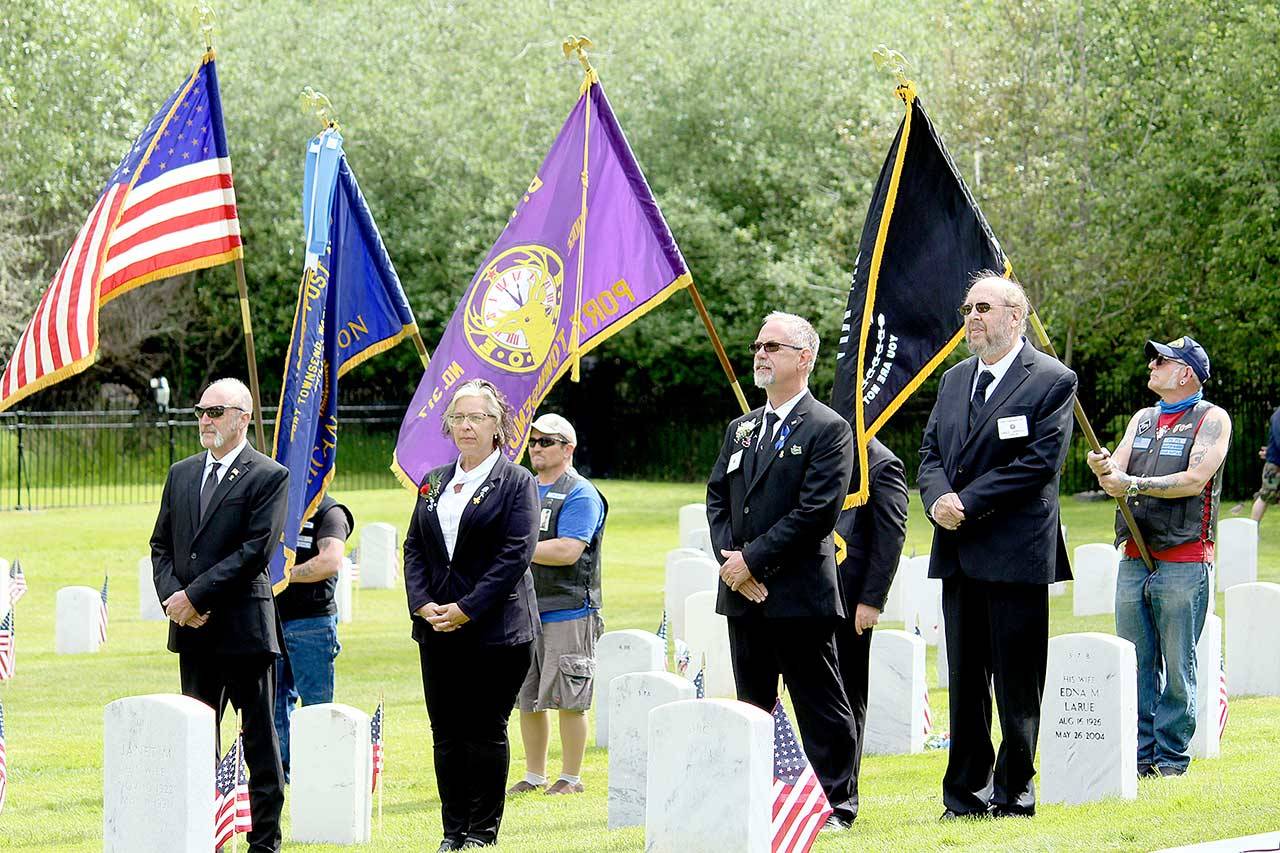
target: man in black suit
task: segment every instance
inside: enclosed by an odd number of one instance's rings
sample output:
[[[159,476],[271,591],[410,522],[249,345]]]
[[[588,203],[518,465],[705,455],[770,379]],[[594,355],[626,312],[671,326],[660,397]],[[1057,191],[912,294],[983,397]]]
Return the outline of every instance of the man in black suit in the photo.
[[[1058,482],[1071,438],[1076,375],[1058,361],[1034,349],[1023,336],[1030,306],[1020,285],[991,273],[976,277],[961,308],[968,346],[975,355],[945,372],[922,441],[919,483],[923,503],[935,526],[929,576],[943,580],[943,606],[949,667],[951,746],[943,783],[944,819],[965,816],[1032,816],[1035,808],[1034,761],[1047,659],[1049,583],[1071,577],[1059,521]],[[994,755],[990,735],[993,683],[1003,738],[998,756]]]
[[[280,648],[275,602],[267,568],[269,557],[280,539],[287,508],[288,470],[248,445],[246,436],[253,406],[249,391],[239,380],[221,379],[208,386],[195,409],[201,443],[207,450],[175,463],[168,473],[151,542],[155,587],[170,621],[168,650],[178,653],[182,692],[214,707],[219,723],[227,700],[242,713],[245,758],[248,769],[253,828],[247,839],[254,853],[280,850],[281,838],[279,822],[284,799],[281,762],[274,722],[274,664]]]
[[[872,632],[885,606],[893,579],[897,571],[905,540],[908,505],[908,494],[903,462],[878,439],[872,438],[867,445],[867,477],[869,496],[866,503],[850,511],[841,520],[837,531],[843,534],[846,554],[839,566],[841,583],[846,611],[852,615],[837,627],[836,640],[841,678],[855,721],[855,740],[851,802],[856,814],[858,806],[857,783],[863,749],[868,697],[868,671]]]
[[[731,422],[707,486],[707,512],[712,541],[722,563],[716,610],[728,618],[729,640],[738,698],[770,712],[776,704],[779,674],[790,690],[806,754],[834,810],[826,828],[833,830],[847,829],[856,815],[852,799],[854,720],[838,674],[834,630],[846,613],[840,594],[832,533],[848,487],[853,459],[852,434],[848,422],[808,393],[807,381],[818,354],[819,340],[811,325],[798,315],[770,313],[752,346],[755,382],[769,396],[767,405]]]

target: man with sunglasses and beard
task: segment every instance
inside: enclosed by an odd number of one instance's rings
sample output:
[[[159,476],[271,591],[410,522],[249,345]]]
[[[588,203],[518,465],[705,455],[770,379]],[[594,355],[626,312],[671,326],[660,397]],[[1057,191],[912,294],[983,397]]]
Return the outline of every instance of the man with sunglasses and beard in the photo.
[[[854,793],[855,721],[838,672],[835,632],[841,620],[849,616],[841,595],[832,533],[848,490],[854,455],[851,427],[844,418],[814,398],[807,382],[818,356],[819,338],[809,322],[791,313],[770,313],[751,346],[755,384],[766,391],[767,404],[731,422],[707,485],[706,505],[712,543],[721,565],[716,611],[727,617],[731,657],[738,699],[771,713],[777,700],[779,675],[790,692],[806,754],[833,810],[823,831],[847,830],[856,816]]]
[[[267,564],[283,530],[287,508],[288,469],[247,444],[247,431],[254,405],[249,390],[236,379],[220,379],[207,386],[195,410],[200,441],[205,450],[174,464],[169,471],[151,541],[154,583],[169,621],[168,649],[178,654],[182,692],[214,708],[218,722],[228,701],[241,712],[245,758],[248,769],[252,829],[247,837],[251,853],[275,853],[281,846],[280,816],[284,800],[282,766],[274,720],[274,666],[282,647]]]
[[[923,504],[935,527],[928,576],[942,580],[946,647],[949,665],[951,746],[943,782],[944,820],[965,817],[1033,816],[1035,807],[1034,762],[1047,661],[1049,584],[1071,577],[1066,549],[1060,530],[1058,493],[1059,473],[1069,449],[1076,376],[1068,367],[1033,348],[1023,337],[1030,307],[1021,285],[986,271],[976,276],[960,308],[966,341],[973,356],[945,372],[923,437],[918,481]],[[1003,738],[997,755],[991,741],[992,686]]]
[[[1182,776],[1190,762],[1189,745],[1195,731],[1197,702],[1213,701],[1213,685],[1197,690],[1196,644],[1203,628],[1209,595],[1209,568],[1214,558],[1214,538],[1221,494],[1221,469],[1229,447],[1232,426],[1227,412],[1203,399],[1203,385],[1210,376],[1210,361],[1204,349],[1186,335],[1166,344],[1150,341],[1145,346],[1149,372],[1147,387],[1159,397],[1156,407],[1142,409],[1132,418],[1115,453],[1089,453],[1088,462],[1105,492],[1128,503],[1155,565],[1149,571],[1119,510],[1115,516],[1116,544],[1125,546],[1118,572],[1115,605],[1116,633],[1135,644],[1138,672],[1138,773],[1139,777]]]

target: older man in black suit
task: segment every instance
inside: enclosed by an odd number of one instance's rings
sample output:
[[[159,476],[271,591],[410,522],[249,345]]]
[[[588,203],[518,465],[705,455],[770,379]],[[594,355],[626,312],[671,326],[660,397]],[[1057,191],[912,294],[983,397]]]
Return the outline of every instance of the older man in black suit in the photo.
[[[835,628],[846,613],[840,593],[832,533],[848,487],[854,454],[850,424],[810,394],[806,383],[818,355],[819,339],[811,324],[799,316],[775,312],[768,316],[752,346],[755,384],[767,391],[767,405],[729,423],[721,453],[708,480],[706,505],[712,541],[722,563],[716,611],[728,617],[729,638],[738,698],[770,712],[777,699],[779,674],[790,690],[806,754],[834,809],[827,829],[846,829],[857,814],[851,800],[855,723],[837,671]]]
[[[966,816],[1032,816],[1035,808],[1034,761],[1047,659],[1049,583],[1071,577],[1059,521],[1058,482],[1071,438],[1076,375],[1056,360],[1032,348],[1023,336],[1030,306],[1020,285],[988,273],[975,279],[961,308],[967,344],[975,355],[944,373],[922,443],[919,482],[923,503],[935,526],[929,576],[943,580],[943,605],[949,666],[951,747],[943,783],[944,819]],[[998,756],[994,755],[990,734],[993,684],[1003,737]]]
[[[247,444],[246,435],[252,411],[252,398],[247,388],[236,379],[221,379],[208,386],[195,409],[201,443],[207,450],[178,462],[169,470],[151,542],[155,586],[170,623],[168,649],[178,653],[182,692],[214,707],[219,723],[227,700],[242,713],[245,759],[248,767],[253,828],[248,837],[250,850],[259,853],[281,849],[280,815],[284,801],[281,760],[274,722],[274,665],[281,646],[267,562],[282,533],[287,507],[288,470]]]

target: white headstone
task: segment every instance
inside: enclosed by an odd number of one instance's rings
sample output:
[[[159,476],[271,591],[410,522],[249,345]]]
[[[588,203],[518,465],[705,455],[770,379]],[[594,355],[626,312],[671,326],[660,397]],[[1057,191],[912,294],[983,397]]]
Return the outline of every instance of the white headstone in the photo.
[[[340,565],[335,592],[335,603],[339,623],[351,623],[353,619],[353,563],[349,558],[344,556]]]
[[[692,531],[690,535],[688,547],[692,547],[704,553],[708,558],[715,559],[715,552],[712,544],[710,530],[706,526]]]
[[[107,853],[136,853],[140,851],[173,851],[177,853],[209,853],[214,829],[215,718],[212,708],[188,696],[159,694],[124,698],[108,704],[104,710],[103,765],[103,850]]]
[[[709,527],[706,509],[706,505],[702,503],[682,505],[678,512],[678,518],[679,540],[682,546],[690,547],[692,531]]]
[[[147,556],[139,559],[137,566],[138,575],[139,609],[140,617],[145,621],[165,621],[167,618],[161,605],[154,583],[154,572],[151,557]]]
[[[1059,581],[1049,585],[1048,593],[1050,597],[1056,597],[1066,595],[1069,588],[1070,581]]]
[[[608,825],[610,829],[644,824],[648,749],[648,720],[650,711],[661,705],[695,698],[695,687],[683,678],[669,672],[644,672],[618,676],[610,683],[610,736],[608,764]]]
[[[773,760],[773,717],[761,709],[733,700],[707,699],[675,702],[650,711],[648,735],[649,748],[646,792],[645,853],[700,853],[704,851],[732,851],[736,853],[768,853],[771,849],[772,774]]]
[[[681,559],[698,558],[705,558],[706,554],[701,549],[688,547],[681,547],[667,551],[664,564],[665,571],[669,572],[675,563]]]
[[[636,672],[666,671],[665,645],[661,639],[651,632],[635,629],[605,632],[596,643],[596,671],[594,680],[596,719],[596,746],[608,747],[609,715],[610,702],[609,691],[611,681],[618,676]]]
[[[907,572],[904,578],[903,601],[903,617],[904,629],[909,633],[917,633],[929,645],[937,645],[941,618],[941,580],[928,578],[929,555],[913,557],[905,568]]]
[[[696,592],[717,590],[719,581],[719,564],[705,555],[700,555],[667,563],[664,592],[664,606],[669,618],[672,639],[687,639],[684,620],[685,602],[688,597]]]
[[[1160,850],[1155,853],[1241,853],[1241,851],[1267,851],[1280,850],[1280,831],[1228,839],[1222,839]]]
[[[380,522],[365,524],[362,529],[359,547],[361,576],[360,582],[361,588],[388,589],[397,587],[401,557],[397,530],[393,525]]]
[[[1114,545],[1103,543],[1091,543],[1077,546],[1074,553],[1073,570],[1074,579],[1073,598],[1073,612],[1075,616],[1114,614],[1116,587],[1120,553]]]
[[[923,752],[925,738],[925,697],[927,693],[925,674],[926,644],[922,638],[911,633],[892,629],[877,630],[872,635],[868,680],[868,698],[864,752],[868,754],[902,754]]]
[[[10,608],[11,586],[11,580],[9,575],[10,569],[10,563],[6,560],[0,557],[0,620],[3,620],[8,613]]]
[[[1217,570],[1217,591],[1222,592],[1235,585],[1257,581],[1258,547],[1258,523],[1250,518],[1227,518],[1219,521],[1217,546],[1215,566]]]
[[[1197,643],[1196,728],[1189,747],[1191,758],[1217,758],[1220,754],[1220,729],[1221,701],[1220,693],[1222,637],[1222,620],[1210,612],[1206,616],[1201,637]]]
[[[55,648],[57,654],[97,653],[100,645],[100,611],[101,599],[100,590],[85,586],[72,586],[59,589],[56,595],[56,615]]]
[[[907,573],[905,569],[908,563],[913,558],[904,554],[900,558],[898,568],[891,583],[884,608],[880,617],[882,621],[903,621],[903,592],[905,584],[904,578]]]
[[[1061,635],[1049,640],[1047,674],[1042,703],[1040,739],[1040,802],[1078,804],[1113,797],[1135,800],[1137,793],[1137,693],[1136,655],[1132,642],[1110,635],[1090,632]]]
[[[1228,588],[1225,593],[1226,649],[1226,666],[1227,684],[1231,695],[1280,695],[1280,655],[1276,651],[1280,646],[1280,584],[1259,582],[1241,584]]]
[[[344,704],[326,703],[297,708],[290,716],[290,810],[293,841],[344,844],[362,843],[371,840],[371,779],[372,769],[371,722],[369,714]]]
[[[728,627],[727,618],[715,612],[716,592],[705,591],[692,594],[686,599],[685,610],[686,641],[692,654],[687,676],[691,679],[695,677],[705,657],[704,691],[707,698],[736,698],[737,694],[729,647]]]

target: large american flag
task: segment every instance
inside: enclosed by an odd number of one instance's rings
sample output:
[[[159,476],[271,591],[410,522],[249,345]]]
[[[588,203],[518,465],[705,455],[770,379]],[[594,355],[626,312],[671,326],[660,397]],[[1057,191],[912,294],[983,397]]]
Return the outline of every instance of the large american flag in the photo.
[[[772,852],[777,853],[807,853],[832,810],[821,786],[798,742],[780,698],[773,711],[775,731],[774,738],[774,766],[772,824]]]
[[[372,765],[372,786],[371,791],[377,791],[379,781],[382,774],[384,760],[383,755],[383,724],[384,702],[380,700],[371,721]]]
[[[209,53],[153,117],[112,174],[72,244],[16,346],[0,378],[0,412],[31,394],[88,367],[97,356],[99,308],[109,300],[147,282],[235,260],[243,255],[213,52]]]
[[[26,579],[19,560],[15,559],[13,564],[10,569],[10,576],[11,580],[10,589],[10,602],[11,606],[16,603],[26,592],[28,587]]]
[[[15,673],[16,663],[15,626],[14,611],[11,607],[4,619],[0,624],[0,681],[11,679]]]
[[[109,576],[104,576],[104,581],[100,593],[101,599],[99,607],[99,645],[104,644],[107,638],[108,614],[108,590]]]
[[[218,764],[215,780],[215,794],[214,849],[229,843],[235,833],[248,833],[252,828],[249,797],[243,755],[242,738],[238,736],[235,742]]]
[[[7,790],[7,751],[4,718],[4,713],[3,704],[0,702],[0,812],[3,811]]]

